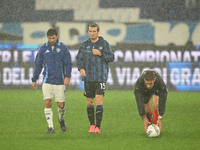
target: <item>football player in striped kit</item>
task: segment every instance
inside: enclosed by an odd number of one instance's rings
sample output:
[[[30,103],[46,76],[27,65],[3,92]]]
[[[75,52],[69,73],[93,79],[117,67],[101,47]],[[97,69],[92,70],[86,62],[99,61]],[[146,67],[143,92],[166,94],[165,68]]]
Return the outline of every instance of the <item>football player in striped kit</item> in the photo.
[[[106,83],[108,78],[108,65],[109,63],[114,61],[114,55],[112,51],[112,49],[109,43],[100,36],[99,35],[100,32],[99,27],[96,23],[89,24],[88,33],[90,37],[90,38],[81,44],[79,51],[76,58],[77,60],[77,66],[84,81],[84,87],[85,91],[84,95],[86,96],[87,104],[87,110],[88,116],[90,123],[90,127],[89,132],[100,133],[100,126],[103,114],[103,98],[106,87]],[[96,101],[96,124],[95,121],[95,116],[94,111],[95,113],[94,104],[94,98]]]

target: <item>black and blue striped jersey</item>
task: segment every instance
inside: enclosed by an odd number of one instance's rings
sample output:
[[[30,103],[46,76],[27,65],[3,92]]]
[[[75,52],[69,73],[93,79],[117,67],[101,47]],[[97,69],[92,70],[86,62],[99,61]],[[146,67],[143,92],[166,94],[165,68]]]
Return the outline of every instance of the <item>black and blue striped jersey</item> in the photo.
[[[114,55],[112,51],[112,49],[109,43],[101,37],[99,37],[99,39],[96,43],[92,43],[90,39],[86,40],[88,41],[83,42],[79,49],[76,59],[77,61],[77,66],[79,71],[82,69],[84,69],[86,73],[86,76],[84,80],[88,82],[107,82],[108,74],[108,63],[114,61]],[[93,49],[98,49],[102,54],[102,56],[93,55],[92,50]]]

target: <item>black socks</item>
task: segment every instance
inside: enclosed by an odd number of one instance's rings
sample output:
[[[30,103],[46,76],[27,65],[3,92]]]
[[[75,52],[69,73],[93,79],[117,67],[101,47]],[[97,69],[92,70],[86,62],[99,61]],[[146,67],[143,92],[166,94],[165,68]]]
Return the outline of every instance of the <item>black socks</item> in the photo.
[[[100,126],[103,114],[103,105],[99,105],[97,106],[96,107],[96,127],[100,128]]]
[[[88,118],[90,122],[90,125],[95,125],[94,120],[94,106],[89,106],[91,107],[88,106],[87,108]]]
[[[96,108],[96,127],[100,128],[101,120],[102,122],[103,110],[103,105],[97,105]],[[90,122],[90,125],[95,125],[94,118],[94,106],[88,106],[87,108],[88,118]]]

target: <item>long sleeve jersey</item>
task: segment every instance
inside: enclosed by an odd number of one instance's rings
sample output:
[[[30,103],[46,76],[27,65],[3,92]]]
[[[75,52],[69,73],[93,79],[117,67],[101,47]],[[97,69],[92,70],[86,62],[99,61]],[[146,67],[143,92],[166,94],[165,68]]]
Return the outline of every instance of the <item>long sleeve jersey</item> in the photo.
[[[99,39],[96,43],[92,43],[90,39],[86,40],[88,41],[83,42],[76,57],[78,70],[84,69],[86,73],[86,76],[84,80],[90,82],[107,82],[108,74],[108,63],[114,61],[114,55],[112,51],[112,49],[109,43],[101,37],[99,37]],[[97,49],[101,52],[102,56],[93,55],[92,50],[93,49]]]
[[[145,71],[153,71],[155,74],[156,80],[152,89],[150,90],[148,90],[144,82],[144,78],[145,70],[138,79],[135,86],[135,90],[134,91],[138,108],[139,113],[141,116],[145,115],[145,111],[144,104],[145,104],[144,99],[146,97],[148,97],[152,95],[158,95],[159,97],[159,114],[162,115],[164,114],[165,110],[167,95],[167,89],[165,84],[163,80],[159,74],[155,70],[151,69]]]
[[[72,68],[70,52],[69,53],[68,47],[61,42],[59,41],[57,41],[57,42],[53,49],[52,48],[49,42],[48,42],[41,46],[36,56],[35,63],[34,72],[32,80],[32,82],[36,82],[44,66],[43,75],[43,83],[46,83],[60,85],[64,84],[64,78],[67,77],[71,78],[71,72]]]

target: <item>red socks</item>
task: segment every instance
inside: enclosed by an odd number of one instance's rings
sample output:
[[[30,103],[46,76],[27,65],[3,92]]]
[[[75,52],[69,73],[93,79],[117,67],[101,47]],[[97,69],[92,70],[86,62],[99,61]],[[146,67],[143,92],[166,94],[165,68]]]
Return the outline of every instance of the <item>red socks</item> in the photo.
[[[153,109],[154,112],[153,115],[154,124],[157,124],[158,114],[158,109]]]
[[[146,117],[148,118],[149,122],[151,122],[152,123],[152,121],[154,121],[153,123],[156,124],[157,124],[158,114],[158,109],[153,109],[153,120],[152,120],[152,110],[150,113],[146,113]]]

